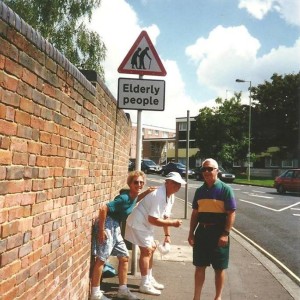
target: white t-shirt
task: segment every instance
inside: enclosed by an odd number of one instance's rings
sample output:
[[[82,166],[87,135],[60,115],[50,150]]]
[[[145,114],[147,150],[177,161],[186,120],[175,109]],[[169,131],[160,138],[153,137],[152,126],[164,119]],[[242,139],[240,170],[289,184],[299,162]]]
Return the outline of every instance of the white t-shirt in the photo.
[[[146,196],[139,202],[127,219],[127,224],[131,227],[140,230],[145,231],[149,231],[154,232],[155,226],[149,223],[148,216],[151,216],[155,218],[166,218],[170,217],[173,204],[174,204],[174,194],[167,198],[166,193],[166,188],[164,184],[157,189]]]

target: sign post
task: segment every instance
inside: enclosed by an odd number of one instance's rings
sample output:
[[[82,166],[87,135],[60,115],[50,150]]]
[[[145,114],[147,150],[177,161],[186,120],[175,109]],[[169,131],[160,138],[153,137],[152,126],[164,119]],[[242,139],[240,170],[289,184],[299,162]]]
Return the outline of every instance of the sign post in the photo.
[[[142,138],[142,110],[164,111],[165,81],[161,80],[143,80],[143,75],[162,76],[166,76],[166,71],[148,35],[146,31],[142,31],[124,59],[118,69],[118,73],[135,74],[139,75],[139,79],[125,78],[119,78],[118,85],[118,108],[125,109],[137,110],[137,129],[136,152],[136,170],[141,170]],[[132,256],[131,273],[136,276],[137,268],[137,245],[132,245]]]

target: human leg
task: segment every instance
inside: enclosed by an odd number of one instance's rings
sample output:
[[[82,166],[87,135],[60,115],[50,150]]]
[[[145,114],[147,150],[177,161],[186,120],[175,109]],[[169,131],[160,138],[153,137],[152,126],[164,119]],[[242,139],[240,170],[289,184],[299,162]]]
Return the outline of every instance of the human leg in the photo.
[[[202,289],[205,279],[205,273],[206,267],[204,266],[202,267],[197,267],[195,268],[194,285],[194,295],[193,300],[200,300],[201,293]]]
[[[156,249],[155,247],[152,252],[152,253],[149,263],[148,276],[151,283],[153,287],[159,290],[160,290],[164,289],[164,285],[160,283],[157,282],[153,275],[153,261],[154,253]]]
[[[91,285],[92,291],[90,300],[109,300],[109,298],[105,297],[101,291],[100,290],[100,283],[102,275],[104,263],[104,261],[100,260],[97,256],[95,263],[93,267],[91,283]]]
[[[222,291],[224,286],[225,280],[225,270],[219,269],[221,270],[215,270],[215,284],[216,294],[214,300],[221,300]]]
[[[161,293],[160,291],[153,287],[150,281],[149,274],[148,276],[150,265],[152,266],[154,249],[153,248],[145,247],[141,247],[140,245],[140,254],[139,265],[141,273],[142,279],[141,283],[140,288],[139,287],[140,292],[153,295],[160,295]]]

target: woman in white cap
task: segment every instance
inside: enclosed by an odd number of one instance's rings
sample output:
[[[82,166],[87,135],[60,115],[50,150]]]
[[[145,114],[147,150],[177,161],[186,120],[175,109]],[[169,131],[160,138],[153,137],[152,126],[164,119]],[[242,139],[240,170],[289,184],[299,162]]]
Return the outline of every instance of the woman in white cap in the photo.
[[[153,256],[156,246],[154,239],[154,226],[163,227],[165,238],[164,243],[170,243],[170,226],[178,227],[182,224],[182,220],[176,219],[170,219],[171,212],[175,197],[174,194],[180,189],[181,185],[186,183],[178,172],[170,172],[166,177],[165,184],[161,186],[157,189],[150,193],[137,205],[129,216],[126,223],[125,239],[139,246],[140,252],[139,265],[142,278],[139,290],[140,292],[153,295],[160,295],[164,286],[156,281],[152,275]]]

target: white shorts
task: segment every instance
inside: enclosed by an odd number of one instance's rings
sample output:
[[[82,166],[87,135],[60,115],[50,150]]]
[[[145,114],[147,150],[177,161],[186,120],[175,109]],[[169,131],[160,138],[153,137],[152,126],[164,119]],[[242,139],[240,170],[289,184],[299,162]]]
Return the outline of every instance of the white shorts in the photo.
[[[125,235],[125,239],[132,243],[141,247],[150,248],[155,247],[156,245],[154,241],[154,237],[152,232],[140,230],[133,228],[127,224],[126,223]]]

